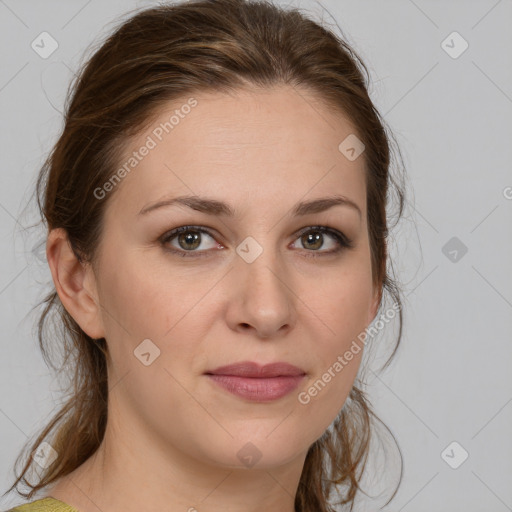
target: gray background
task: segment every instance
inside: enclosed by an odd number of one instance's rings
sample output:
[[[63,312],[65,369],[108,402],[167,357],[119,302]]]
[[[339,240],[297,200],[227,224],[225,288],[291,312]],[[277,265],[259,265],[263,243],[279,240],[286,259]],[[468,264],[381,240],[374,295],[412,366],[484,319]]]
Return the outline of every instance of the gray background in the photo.
[[[392,256],[404,287],[406,320],[402,346],[391,368],[368,379],[370,397],[378,413],[397,438],[404,457],[404,477],[396,498],[384,511],[512,511],[512,371],[512,283],[512,62],[512,1],[343,0],[299,1],[292,2],[338,31],[335,21],[372,72],[371,96],[399,140],[410,181],[406,217],[393,233]],[[61,111],[68,82],[86,49],[112,28],[112,23],[131,9],[157,3],[140,1],[28,1],[0,0],[1,65],[0,70],[1,139],[0,236],[2,355],[0,362],[0,493],[13,483],[12,465],[23,444],[48,421],[59,399],[57,381],[47,368],[39,352],[34,327],[37,314],[29,312],[42,295],[51,276],[44,260],[44,249],[32,251],[41,239],[41,231],[24,228],[37,221],[31,196],[37,172],[61,127]],[[381,501],[360,500],[358,510],[375,510],[390,496],[398,477],[396,460],[379,461],[377,450],[368,480],[372,496],[382,491]],[[45,60],[31,48],[31,43],[43,31],[49,32],[60,47]],[[455,30],[470,44],[467,50],[455,59],[443,49],[442,42]],[[2,511],[23,501],[12,493],[0,500]],[[382,363],[393,342],[392,333],[378,347]],[[455,470],[447,464],[459,461],[463,448],[470,456]],[[461,41],[447,39],[453,53],[461,50]],[[460,445],[446,455],[441,454],[454,440]],[[457,260],[449,252],[457,249]]]

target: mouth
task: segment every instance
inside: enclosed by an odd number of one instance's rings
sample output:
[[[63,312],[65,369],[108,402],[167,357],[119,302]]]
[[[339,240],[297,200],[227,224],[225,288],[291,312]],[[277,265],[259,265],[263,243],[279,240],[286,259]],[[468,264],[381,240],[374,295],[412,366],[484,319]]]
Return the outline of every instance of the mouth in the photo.
[[[265,378],[295,376],[305,375],[305,371],[298,367],[285,362],[278,362],[269,364],[261,365],[255,362],[247,361],[240,362],[224,366],[205,372],[208,375],[226,375],[253,378]]]
[[[306,375],[304,370],[288,363],[280,362],[264,365],[253,362],[240,362],[205,372],[211,381],[237,396],[255,402],[266,402],[279,399],[291,393],[300,383]]]

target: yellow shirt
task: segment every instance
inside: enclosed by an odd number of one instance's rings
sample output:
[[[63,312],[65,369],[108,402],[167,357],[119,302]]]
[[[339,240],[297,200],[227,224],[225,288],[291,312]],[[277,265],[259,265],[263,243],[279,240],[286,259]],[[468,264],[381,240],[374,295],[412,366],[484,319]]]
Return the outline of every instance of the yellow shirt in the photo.
[[[51,497],[46,497],[24,504],[15,507],[5,512],[79,512],[69,505],[61,501]]]

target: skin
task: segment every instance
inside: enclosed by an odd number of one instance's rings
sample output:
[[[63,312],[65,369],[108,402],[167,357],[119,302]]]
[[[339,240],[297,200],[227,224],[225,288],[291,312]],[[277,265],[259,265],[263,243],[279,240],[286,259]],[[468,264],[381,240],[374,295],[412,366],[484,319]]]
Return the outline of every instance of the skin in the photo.
[[[106,337],[111,356],[109,364],[109,416],[105,438],[96,454],[46,493],[84,512],[138,512],[142,510],[254,512],[291,512],[308,448],[324,433],[344,404],[357,374],[362,350],[307,404],[300,403],[297,396],[318,380],[375,317],[380,290],[372,284],[363,157],[350,161],[337,149],[341,141],[355,130],[346,118],[327,109],[309,92],[281,85],[270,90],[248,89],[229,96],[218,93],[196,93],[197,106],[109,193],[97,269],[77,262],[60,228],[48,236],[47,255],[56,289],[65,308],[91,338]],[[264,363],[286,360],[307,372],[299,388],[277,401],[258,403],[235,396],[210,381],[203,372],[244,359]],[[165,198],[191,194],[211,197],[228,203],[237,211],[234,218],[215,216],[176,205],[137,215],[144,206]],[[188,225],[210,228],[214,237],[201,233],[201,245],[193,250],[208,256],[183,258],[166,251],[166,247],[190,254],[191,243],[175,238],[163,245],[158,238],[175,228]],[[344,205],[302,217],[290,216],[295,203],[335,195],[343,195],[357,204],[362,214]],[[353,248],[327,255],[339,245],[329,233],[318,243],[296,234],[303,228],[317,225],[331,226],[353,240]],[[236,247],[250,235],[264,250],[250,265],[237,254]],[[151,130],[186,102],[173,102],[146,131],[132,141],[127,154],[143,145]],[[160,349],[160,355],[147,367],[133,353],[146,338]],[[262,455],[254,466],[246,467],[236,453],[250,441]]]

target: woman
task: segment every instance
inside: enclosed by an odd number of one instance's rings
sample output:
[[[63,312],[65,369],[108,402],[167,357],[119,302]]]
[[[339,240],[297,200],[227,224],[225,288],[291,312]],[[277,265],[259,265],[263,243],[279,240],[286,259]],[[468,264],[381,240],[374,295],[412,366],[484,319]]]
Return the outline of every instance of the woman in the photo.
[[[369,451],[372,409],[356,381],[370,326],[383,307],[384,291],[394,299],[389,309],[402,320],[400,293],[386,270],[388,225],[385,212],[391,185],[396,187],[401,215],[404,197],[390,174],[390,143],[384,125],[367,92],[366,68],[346,43],[297,11],[243,0],[200,1],[145,9],[121,25],[86,63],[72,89],[62,133],[39,176],[40,208],[48,227],[47,258],[55,285],[40,321],[40,341],[44,352],[42,329],[52,310],[59,312],[68,352],[64,363],[73,373],[73,395],[31,447],[31,454],[12,488],[22,481],[32,465],[41,475],[25,498],[45,488],[45,496],[11,511],[111,512],[148,510],[331,511],[336,503],[352,510]]]

